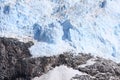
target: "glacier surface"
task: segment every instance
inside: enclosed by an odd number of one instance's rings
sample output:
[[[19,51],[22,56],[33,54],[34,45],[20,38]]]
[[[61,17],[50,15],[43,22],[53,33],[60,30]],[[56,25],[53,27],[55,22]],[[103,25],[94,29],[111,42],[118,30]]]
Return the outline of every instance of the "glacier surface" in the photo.
[[[25,40],[33,40],[35,44],[35,45],[30,48],[31,53],[34,57],[47,55],[49,56],[55,54],[57,54],[68,51],[77,53],[81,52],[86,53],[90,53],[94,55],[98,55],[107,58],[111,59],[115,61],[120,62],[119,60],[120,56],[120,0],[0,0],[0,36],[10,37],[14,37],[24,41]]]

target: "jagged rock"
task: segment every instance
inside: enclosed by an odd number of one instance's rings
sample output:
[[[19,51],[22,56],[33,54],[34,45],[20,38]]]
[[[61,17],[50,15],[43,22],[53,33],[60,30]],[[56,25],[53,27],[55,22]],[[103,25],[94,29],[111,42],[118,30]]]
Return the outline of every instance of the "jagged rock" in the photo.
[[[58,56],[44,57],[33,58],[25,59],[23,62],[28,65],[23,67],[26,67],[26,68],[27,71],[24,70],[25,72],[30,71],[28,73],[31,77],[40,76],[45,73],[46,73],[50,70],[56,67],[57,66],[63,65],[67,65],[67,66],[75,68],[81,64],[86,63],[86,61],[90,59],[91,58],[93,57],[89,55],[91,54],[86,55],[88,54],[82,54],[82,53],[78,55],[74,55],[69,53],[63,53],[65,54],[56,55]],[[30,66],[32,67],[28,67],[26,66]]]
[[[96,57],[96,58],[92,56],[89,54],[81,54],[83,53],[75,54],[67,52],[59,55],[46,57],[47,56],[42,57],[32,58],[30,53],[28,49],[29,47],[33,45],[33,43],[31,42],[26,43],[20,42],[18,40],[10,38],[0,38],[0,80],[30,80],[35,77],[38,77],[46,73],[50,70],[51,70],[57,66],[64,65],[69,66],[67,67],[72,67],[72,68],[80,71],[81,72],[87,74],[85,75],[76,75],[70,80],[120,80],[120,64],[118,64],[110,60],[107,60],[102,58]],[[94,61],[94,63],[88,65],[88,61],[90,60],[93,59]],[[83,67],[80,66],[83,65],[85,66],[81,66]],[[85,65],[83,64],[87,64]]]
[[[94,80],[94,78],[93,78],[88,75],[74,75],[76,76],[71,79],[72,80]]]
[[[24,71],[22,69],[23,64],[22,66],[22,60],[25,58],[31,57],[31,55],[28,49],[32,44],[33,46],[33,43],[32,42],[26,43],[20,42],[16,39],[8,38],[0,38],[0,80],[16,80],[16,78],[22,77],[26,76],[20,72]]]
[[[56,61],[54,65],[58,65],[56,66],[63,65],[63,64],[74,68],[75,68],[79,65],[81,64],[85,64],[87,60],[88,60],[93,57],[94,56],[92,56],[89,54],[85,54],[79,53],[79,55],[75,55],[71,53],[63,53],[65,54],[60,54],[56,59]]]
[[[117,63],[114,62],[110,60],[108,60],[101,58],[97,58],[96,61],[97,62],[92,65],[89,65],[81,68],[80,66],[78,69],[79,71],[84,72],[91,76],[95,77],[95,79],[93,80],[120,80],[120,76],[119,71],[120,73],[120,68]]]

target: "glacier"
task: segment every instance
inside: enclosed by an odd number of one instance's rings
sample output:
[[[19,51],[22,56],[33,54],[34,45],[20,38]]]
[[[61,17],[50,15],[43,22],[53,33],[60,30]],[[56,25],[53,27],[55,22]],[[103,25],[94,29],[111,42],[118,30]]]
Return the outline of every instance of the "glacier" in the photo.
[[[119,60],[120,56],[120,8],[120,0],[0,0],[0,36],[17,38],[23,41],[34,41],[34,46],[33,46],[28,50],[30,50],[33,57],[44,56],[49,56],[57,54],[64,52],[85,53],[90,53],[96,56],[99,56],[111,59],[117,62],[120,62]]]

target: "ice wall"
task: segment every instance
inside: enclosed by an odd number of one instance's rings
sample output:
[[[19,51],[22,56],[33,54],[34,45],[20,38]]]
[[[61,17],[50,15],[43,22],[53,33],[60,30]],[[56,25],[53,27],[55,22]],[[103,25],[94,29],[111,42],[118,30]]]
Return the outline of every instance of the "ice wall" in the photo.
[[[73,51],[77,53],[79,52],[90,53],[95,54],[93,55],[98,55],[118,61],[120,57],[120,5],[120,1],[118,0],[0,0],[0,36],[12,37],[16,37],[20,39],[31,39],[36,40],[35,45],[30,48],[31,53],[35,56],[46,55],[51,55],[67,51]]]

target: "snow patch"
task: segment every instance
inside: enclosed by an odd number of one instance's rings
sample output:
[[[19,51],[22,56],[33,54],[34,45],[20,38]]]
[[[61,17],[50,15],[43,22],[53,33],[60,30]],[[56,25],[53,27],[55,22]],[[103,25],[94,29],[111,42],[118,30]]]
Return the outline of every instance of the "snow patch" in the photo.
[[[83,73],[77,70],[71,69],[73,68],[68,68],[67,66],[61,65],[63,66],[56,67],[52,70],[48,72],[48,73],[43,75],[40,77],[36,77],[31,80],[72,80],[70,79],[76,75],[76,74],[81,75],[85,75],[85,73]]]
[[[86,62],[86,64],[83,64],[77,67],[83,67],[87,66],[92,65],[95,63],[96,63],[94,58],[91,59]]]

